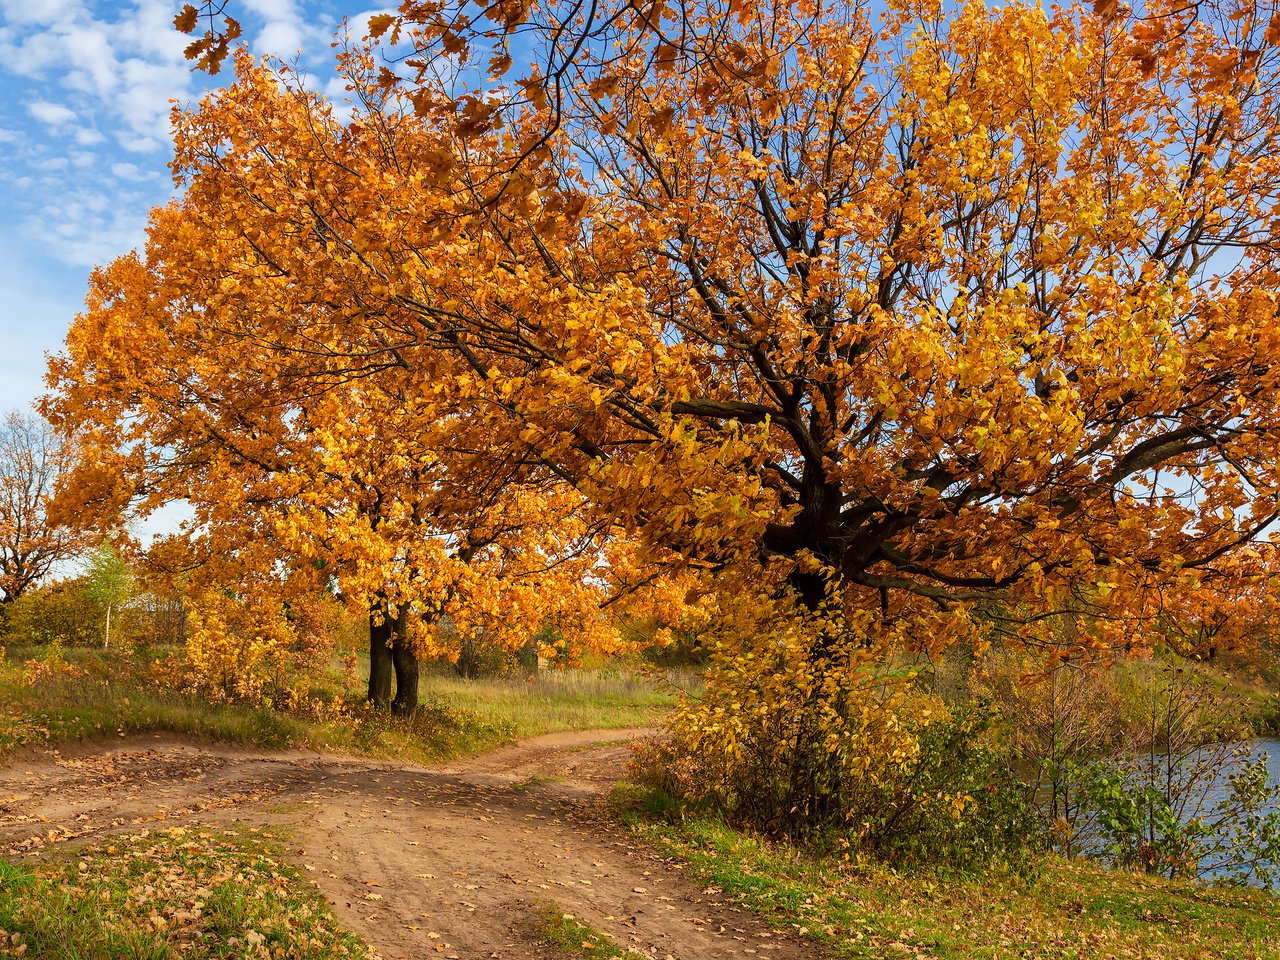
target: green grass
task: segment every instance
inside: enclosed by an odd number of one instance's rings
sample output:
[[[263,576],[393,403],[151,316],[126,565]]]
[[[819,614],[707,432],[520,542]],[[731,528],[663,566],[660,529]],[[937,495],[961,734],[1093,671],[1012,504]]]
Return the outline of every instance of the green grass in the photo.
[[[111,840],[107,846],[86,848],[73,857],[28,868],[0,862],[0,956],[62,960],[149,960],[262,957],[314,960],[370,957],[368,948],[341,928],[318,892],[288,865],[275,838],[251,829],[220,831],[174,829]]]
[[[923,957],[951,960],[1016,957],[1031,960],[1120,957],[1153,960],[1192,958],[1280,958],[1280,898],[1258,890],[1203,886],[1102,869],[1086,862],[1047,859],[1034,880],[1002,875],[979,881],[942,881],[922,876],[901,876],[884,869],[821,858],[758,840],[715,821],[668,822],[630,815],[633,830],[665,851],[686,861],[693,877],[726,893],[778,926],[822,943],[834,957],[861,958]]]
[[[537,928],[536,935],[541,942],[554,947],[568,957],[593,958],[616,958],[635,957],[634,953],[622,949],[607,935],[595,929],[551,903],[540,903],[535,910]]]
[[[32,662],[45,660],[46,652],[37,648],[10,650],[0,664],[0,755],[27,746],[88,738],[101,738],[139,732],[162,731],[203,736],[229,742],[281,747],[297,741],[304,727],[299,720],[269,709],[211,704],[157,685],[150,673],[154,658],[143,653],[127,657],[116,651],[64,650],[65,665],[50,671],[31,672]]]
[[[165,732],[265,748],[302,747],[429,764],[473,754],[519,739],[553,731],[646,725],[657,722],[674,703],[676,694],[651,680],[619,669],[547,671],[535,681],[473,680],[430,674],[423,676],[421,709],[411,718],[396,718],[364,707],[362,677],[353,683],[336,670],[313,678],[312,696],[292,709],[210,702],[200,696],[172,688],[157,680],[159,662],[175,651],[126,653],[70,647],[50,661],[47,648],[11,648],[0,662],[0,756],[22,748],[74,740],[111,738],[132,733]]]

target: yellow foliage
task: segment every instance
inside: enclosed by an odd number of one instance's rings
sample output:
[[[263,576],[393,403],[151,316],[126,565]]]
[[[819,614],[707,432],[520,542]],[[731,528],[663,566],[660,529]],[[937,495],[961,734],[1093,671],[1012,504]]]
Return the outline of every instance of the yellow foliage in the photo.
[[[848,620],[837,615],[813,616],[745,589],[722,597],[712,659],[703,690],[683,702],[672,718],[664,754],[670,786],[680,795],[704,799],[784,830],[855,816],[866,793],[901,781],[918,757],[920,731],[950,716],[941,702],[913,691],[907,675],[889,675],[879,664],[870,617]],[[965,801],[962,796],[936,797],[940,806],[963,813]],[[856,836],[861,825],[847,822],[844,826]]]
[[[186,685],[216,698],[243,700],[255,703],[287,705],[294,695],[291,684],[299,667],[307,664],[310,651],[302,642],[297,623],[290,621],[282,603],[271,600],[257,601],[232,595],[229,591],[210,589],[192,601],[188,627]]]

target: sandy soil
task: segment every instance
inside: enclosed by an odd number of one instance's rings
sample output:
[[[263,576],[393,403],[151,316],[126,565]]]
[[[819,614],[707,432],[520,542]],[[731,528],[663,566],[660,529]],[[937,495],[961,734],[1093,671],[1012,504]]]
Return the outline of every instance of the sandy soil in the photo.
[[[246,822],[288,827],[291,855],[333,905],[339,917],[387,960],[440,957],[462,960],[552,960],[563,955],[537,940],[535,912],[551,904],[655,960],[749,957],[797,960],[814,956],[816,950],[776,931],[685,877],[678,864],[667,862],[603,816],[601,794],[624,770],[629,739],[645,731],[617,730],[549,735],[440,770],[301,753],[269,754],[160,737],[122,739],[115,744],[44,751],[0,769],[0,850],[12,858],[35,857],[112,832],[163,824]]]

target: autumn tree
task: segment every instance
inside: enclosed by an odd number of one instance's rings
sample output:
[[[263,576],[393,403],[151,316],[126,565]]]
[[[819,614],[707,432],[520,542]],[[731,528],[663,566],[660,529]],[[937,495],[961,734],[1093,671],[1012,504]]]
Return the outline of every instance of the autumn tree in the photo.
[[[158,212],[147,257],[113,265],[130,282],[98,285],[54,374],[68,422],[94,422],[104,398],[158,450],[188,433],[191,405],[134,389],[93,344],[119,341],[126,322],[191,340],[198,363],[212,330],[245,352],[256,398],[283,387],[309,397],[346,382],[391,383],[388,429],[470,499],[514,456],[524,473],[573,492],[588,523],[632,536],[644,563],[701,577],[754,655],[786,654],[764,674],[736,672],[738,685],[792,671],[811,702],[863,651],[898,643],[931,648],[1003,634],[1025,644],[1057,645],[1054,616],[1072,614],[1095,624],[1073,643],[1148,642],[1165,599],[1219,589],[1241,569],[1232,561],[1277,519],[1276,197],[1280,187],[1280,21],[1273,3],[949,7],[931,2],[697,2],[541,4],[502,0],[477,10],[424,1],[370,21],[376,39],[341,58],[357,109],[345,125],[288,73],[239,56],[235,84],[176,118],[180,209]],[[191,450],[273,442],[299,405],[277,407],[264,427],[231,400]],[[818,791],[819,754],[793,766],[795,790]],[[415,51],[394,70],[378,60],[379,41]],[[794,742],[835,743],[819,723]],[[305,487],[325,475],[317,462],[294,476]],[[235,394],[211,376],[202,399]],[[465,422],[465,457],[450,435]]]
[[[544,624],[590,649],[619,642],[598,609],[626,565],[604,560],[624,548],[606,527],[578,511],[581,498],[520,446],[493,448],[483,420],[451,394],[438,401],[421,384],[449,375],[439,367],[408,372],[390,349],[359,374],[333,364],[321,342],[291,355],[267,340],[275,321],[309,319],[328,326],[340,308],[323,301],[305,306],[281,299],[268,311],[247,308],[240,298],[223,299],[225,277],[199,264],[236,256],[215,203],[188,200],[153,217],[147,264],[128,256],[94,274],[87,313],[70,333],[63,371],[93,365],[92,376],[65,379],[63,396],[50,401],[51,415],[86,429],[84,447],[63,505],[71,512],[106,517],[151,509],[182,497],[195,512],[184,533],[161,544],[159,567],[183,578],[196,601],[190,660],[223,691],[256,697],[265,691],[257,676],[299,645],[284,608],[319,590],[335,589],[350,606],[368,609],[370,631],[369,701],[404,714],[416,708],[418,657],[455,652],[437,628],[443,613],[462,635],[482,629],[493,642],[519,648]],[[313,124],[315,115],[294,111],[299,126]],[[653,585],[636,583],[637,598],[652,594]],[[318,332],[299,328],[300,344]],[[202,302],[198,317],[186,311]]]
[[[50,573],[57,564],[70,558],[83,545],[70,529],[48,514],[47,507],[69,463],[71,447],[48,423],[35,415],[12,411],[0,423],[0,604],[8,605]]]
[[[1269,8],[1182,7],[956,10],[902,3],[882,13],[858,4],[660,4],[648,11],[498,3],[468,28],[437,4],[413,5],[374,26],[418,45],[421,76],[407,83],[356,50],[343,63],[364,109],[344,131],[275,123],[276,111],[312,116],[302,90],[279,90],[263,69],[242,61],[240,83],[200,112],[182,117],[177,167],[191,202],[227,218],[243,258],[207,263],[225,300],[327,303],[351,322],[326,340],[327,361],[351,376],[366,375],[392,355],[435,380],[434,392],[481,406],[496,442],[521,441],[604,512],[691,560],[719,568],[741,560],[780,568],[810,609],[832,597],[923,610],[987,604],[1007,613],[1022,603],[1137,610],[1157,581],[1213,579],[1216,562],[1263,531],[1275,515],[1271,364],[1274,35]],[[514,34],[554,39],[530,73],[515,72],[500,46]],[[499,97],[481,71],[447,73],[439,61],[498,48],[489,68],[508,93]],[[292,320],[267,335],[282,357],[304,350]]]

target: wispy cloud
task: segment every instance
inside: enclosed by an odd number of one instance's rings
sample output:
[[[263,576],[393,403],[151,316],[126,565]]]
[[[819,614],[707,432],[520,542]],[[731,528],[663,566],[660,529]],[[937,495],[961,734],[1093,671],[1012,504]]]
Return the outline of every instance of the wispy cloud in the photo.
[[[33,240],[53,247],[69,264],[100,256],[105,244],[99,239],[77,237],[73,228],[107,237],[110,243],[140,236],[149,207],[163,200],[168,188],[167,162],[170,145],[170,114],[174,102],[190,102],[207,85],[225,80],[193,73],[182,52],[188,41],[173,28],[175,0],[134,0],[117,4],[107,0],[0,0],[0,81],[8,85],[7,99],[36,123],[26,130],[26,142],[0,138],[0,183],[27,179],[26,195],[13,201],[21,230],[41,227]],[[302,50],[302,62],[322,66],[329,61],[333,26],[310,20],[297,0],[243,0],[237,13],[244,19],[252,50],[294,60]],[[42,204],[37,185],[47,182],[51,173],[84,169],[90,178],[52,189]],[[122,207],[123,187],[134,187],[138,205]]]
[[[188,40],[173,28],[173,17],[182,0],[0,0],[0,247],[0,339],[11,348],[0,360],[0,410],[37,393],[44,364],[42,351],[55,346],[81,302],[86,268],[112,259],[143,242],[149,210],[167,200],[173,188],[167,167],[171,148],[169,117],[173,102],[191,102],[207,87],[227,82],[227,72],[213,78],[192,71],[182,52]],[[296,0],[236,0],[235,9],[252,51],[299,62],[321,89],[332,75],[330,41],[342,10],[362,13],[369,4],[335,0],[313,5]]]
[[[152,138],[157,148],[166,143],[170,99],[188,97],[193,90],[192,76],[182,56],[183,40],[172,27],[172,11],[167,0],[140,0],[132,5],[105,5],[102,13],[77,2],[22,4],[3,0],[4,24],[0,26],[0,62],[7,73],[39,82],[46,93],[41,105],[33,105],[32,114],[43,120],[53,114],[47,108],[56,104],[73,112],[109,118],[120,139]],[[42,15],[32,16],[29,8],[40,8]],[[45,117],[35,113],[35,106],[45,110]]]

